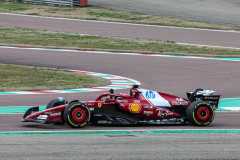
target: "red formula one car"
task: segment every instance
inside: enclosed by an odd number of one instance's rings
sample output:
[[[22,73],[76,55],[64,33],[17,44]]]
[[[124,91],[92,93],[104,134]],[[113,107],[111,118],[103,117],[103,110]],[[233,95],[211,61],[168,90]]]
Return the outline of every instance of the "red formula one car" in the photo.
[[[179,97],[169,94],[146,89],[142,89],[137,86],[133,86],[130,90],[130,94],[115,94],[113,90],[111,90],[107,93],[101,95],[93,101],[85,101],[75,100],[68,103],[62,97],[51,101],[43,111],[39,111],[39,107],[32,107],[26,111],[23,117],[23,122],[36,122],[46,124],[52,123],[55,124],[62,124],[66,123],[73,128],[78,128],[83,127],[89,124],[116,125],[130,125],[153,124],[190,124],[198,126],[207,126],[211,124],[214,118],[214,113],[218,105],[220,95],[216,95],[214,91],[210,90],[197,89],[193,92],[187,92],[187,99]]]

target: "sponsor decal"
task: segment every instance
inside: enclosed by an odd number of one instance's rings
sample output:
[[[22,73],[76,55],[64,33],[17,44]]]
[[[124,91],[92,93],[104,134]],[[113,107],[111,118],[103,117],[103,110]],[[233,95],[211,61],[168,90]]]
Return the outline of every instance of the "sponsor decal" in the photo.
[[[203,99],[205,100],[212,101],[216,101],[220,99],[220,96],[204,96]]]
[[[140,113],[142,108],[142,106],[140,104],[136,103],[132,103],[129,105],[129,109],[131,113]]]
[[[168,112],[167,110],[159,109],[157,110],[158,112],[157,116],[159,117],[163,117],[162,118],[167,116]]]
[[[50,115],[51,114],[51,116],[61,116],[63,114],[61,112],[57,112],[57,113],[45,113]]]
[[[170,107],[170,106],[169,102],[156,91],[143,89],[139,89],[142,93],[142,94],[147,101],[154,106],[169,107]]]
[[[145,96],[146,98],[151,99],[155,99],[156,97],[155,93],[153,92],[155,91],[148,90],[147,92],[146,90]]]
[[[188,102],[182,98],[176,98],[176,99],[175,103],[173,100],[172,105],[188,105]]]
[[[98,102],[98,106],[97,104],[98,108],[101,108],[103,104],[101,103],[103,102]]]
[[[149,116],[153,114],[153,111],[144,111],[144,115]]]
[[[36,118],[39,120],[46,120],[48,117],[48,115],[40,115]]]

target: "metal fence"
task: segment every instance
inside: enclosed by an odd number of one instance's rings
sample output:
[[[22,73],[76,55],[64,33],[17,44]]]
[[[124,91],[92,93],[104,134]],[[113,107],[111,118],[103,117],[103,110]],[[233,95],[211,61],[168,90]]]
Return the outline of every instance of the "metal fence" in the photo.
[[[27,3],[38,4],[42,4],[56,6],[84,6],[87,4],[80,4],[81,0],[21,0],[21,2]]]

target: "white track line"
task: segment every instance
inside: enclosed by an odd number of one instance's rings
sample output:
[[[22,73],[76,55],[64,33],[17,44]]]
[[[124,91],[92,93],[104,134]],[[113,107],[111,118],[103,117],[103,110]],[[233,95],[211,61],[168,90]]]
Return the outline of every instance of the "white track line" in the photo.
[[[187,43],[176,42],[176,44],[190,46],[204,47],[213,48],[228,49],[236,50],[240,50],[240,48],[234,47],[228,47],[213,45],[203,45],[199,44]]]

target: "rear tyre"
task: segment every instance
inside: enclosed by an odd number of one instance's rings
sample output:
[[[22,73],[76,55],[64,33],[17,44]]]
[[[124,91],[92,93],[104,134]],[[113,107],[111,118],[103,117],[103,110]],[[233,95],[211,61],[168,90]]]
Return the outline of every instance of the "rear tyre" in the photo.
[[[67,124],[73,128],[80,128],[85,127],[88,123],[90,119],[90,112],[86,105],[80,102],[75,102],[77,103],[72,103],[68,105],[65,109],[64,114],[64,119]]]
[[[187,117],[191,124],[195,125],[196,126],[207,126],[211,124],[214,119],[214,111],[212,107],[208,104],[205,102],[201,101],[198,101],[194,102],[187,108],[186,113]]]

